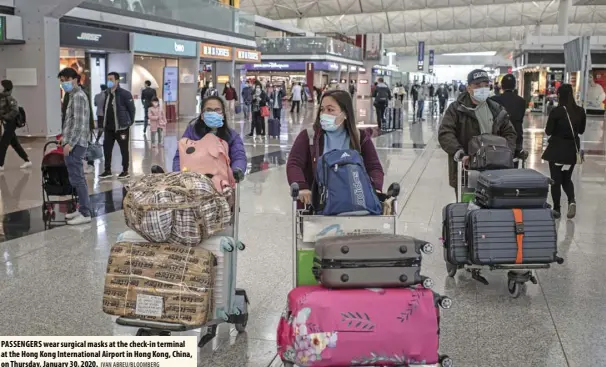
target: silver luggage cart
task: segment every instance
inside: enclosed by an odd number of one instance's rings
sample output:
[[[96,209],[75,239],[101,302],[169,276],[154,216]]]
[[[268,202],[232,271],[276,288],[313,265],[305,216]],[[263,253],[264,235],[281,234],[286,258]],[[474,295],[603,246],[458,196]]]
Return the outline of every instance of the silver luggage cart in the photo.
[[[496,270],[509,270],[507,274],[508,278],[508,290],[511,297],[518,298],[521,294],[523,288],[528,281],[537,284],[537,279],[533,274],[533,270],[550,268],[551,264],[504,264],[484,265],[464,264],[454,265],[445,260],[447,273],[449,277],[454,277],[459,269],[464,269],[471,274],[473,279],[483,284],[488,285],[488,281],[481,274],[481,270],[486,269],[491,271]],[[469,171],[464,168],[462,161],[457,161],[457,202],[470,202],[470,205],[475,205],[471,201],[474,193],[479,172],[475,171]],[[527,152],[522,152],[518,160],[520,168],[525,168],[528,155]],[[555,261],[559,264],[563,264],[564,260],[558,257]],[[445,243],[445,252],[448,245]]]
[[[137,336],[170,336],[172,332],[183,332],[196,329],[204,329],[198,345],[201,348],[216,337],[218,325],[225,323],[234,324],[237,331],[241,333],[245,331],[248,320],[248,310],[249,300],[245,290],[236,288],[235,293],[234,312],[230,314],[226,314],[219,316],[215,315],[214,320],[209,320],[206,324],[193,326],[176,323],[162,322],[126,317],[121,317],[117,318],[116,323],[123,326],[138,327]],[[222,249],[227,252],[237,252],[245,250],[245,245],[239,241],[240,190],[240,183],[244,178],[244,174],[238,170],[234,172],[234,177],[236,181],[236,186],[234,192],[234,206],[233,210],[232,223],[225,233],[234,239],[235,244],[230,244]],[[164,170],[158,166],[152,166],[152,173],[164,173]],[[235,255],[232,260],[236,263],[237,255]],[[238,266],[234,263],[234,269]],[[232,277],[236,277],[235,271]]]

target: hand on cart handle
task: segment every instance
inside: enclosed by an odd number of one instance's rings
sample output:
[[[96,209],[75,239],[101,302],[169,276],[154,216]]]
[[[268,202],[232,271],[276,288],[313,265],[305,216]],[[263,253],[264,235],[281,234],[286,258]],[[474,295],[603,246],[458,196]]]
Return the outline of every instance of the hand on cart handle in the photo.
[[[240,183],[244,178],[245,176],[243,172],[238,168],[235,168],[233,171],[233,175],[236,182],[236,183]]]
[[[454,158],[455,162],[460,163],[461,163],[463,167],[467,167],[468,165],[469,160],[469,156],[465,154],[463,150],[459,150],[455,155]]]

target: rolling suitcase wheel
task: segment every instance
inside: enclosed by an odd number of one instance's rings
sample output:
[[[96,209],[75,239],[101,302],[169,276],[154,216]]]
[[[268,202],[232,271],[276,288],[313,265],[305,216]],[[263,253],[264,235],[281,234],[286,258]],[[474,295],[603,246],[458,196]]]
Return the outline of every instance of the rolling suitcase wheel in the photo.
[[[454,278],[458,270],[458,266],[446,262],[446,267],[447,273],[449,277]]]
[[[524,284],[522,283],[517,282],[513,279],[509,279],[508,282],[508,289],[509,293],[512,298],[517,298],[521,295]]]
[[[421,249],[423,253],[428,255],[433,253],[434,251],[434,246],[430,243],[426,243]]]
[[[434,286],[435,285],[434,281],[430,278],[425,278],[422,283],[423,287],[427,289],[432,289]]]
[[[443,367],[454,367],[454,363],[452,359],[450,357],[446,356],[441,356],[440,359],[440,366]]]
[[[439,300],[439,304],[441,308],[445,309],[449,309],[452,307],[453,301],[448,297],[443,297]]]

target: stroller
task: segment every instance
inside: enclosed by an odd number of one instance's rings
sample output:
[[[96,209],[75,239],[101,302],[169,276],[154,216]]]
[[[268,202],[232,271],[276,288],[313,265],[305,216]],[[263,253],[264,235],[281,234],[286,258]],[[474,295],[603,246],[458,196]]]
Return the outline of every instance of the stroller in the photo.
[[[76,210],[78,206],[78,199],[75,191],[69,182],[69,178],[62,147],[58,141],[49,141],[44,145],[43,152],[43,157],[41,166],[42,176],[43,218],[45,225],[49,227],[54,223],[64,222],[56,220],[55,206],[67,204],[66,212],[70,212]],[[63,197],[70,196],[71,200],[51,200],[51,196]],[[54,145],[55,149],[47,152],[48,146]]]

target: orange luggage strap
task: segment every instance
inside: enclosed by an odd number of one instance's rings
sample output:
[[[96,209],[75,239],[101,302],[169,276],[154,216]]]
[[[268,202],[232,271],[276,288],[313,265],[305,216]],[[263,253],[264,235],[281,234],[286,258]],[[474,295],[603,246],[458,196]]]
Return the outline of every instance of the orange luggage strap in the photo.
[[[523,213],[521,209],[512,209],[514,217],[517,247],[517,253],[516,257],[515,264],[522,264],[523,258],[523,245],[524,233]]]

